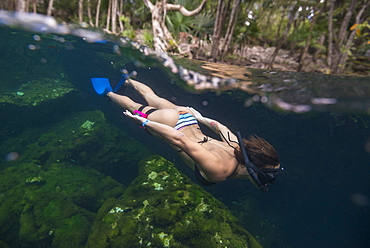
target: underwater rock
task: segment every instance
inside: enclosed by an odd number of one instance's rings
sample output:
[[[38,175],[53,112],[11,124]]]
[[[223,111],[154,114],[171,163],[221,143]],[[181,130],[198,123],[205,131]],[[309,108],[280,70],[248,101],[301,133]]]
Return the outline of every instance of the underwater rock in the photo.
[[[92,130],[92,128],[95,123],[88,120],[84,122],[80,127],[81,128],[89,130]]]
[[[25,131],[20,135],[0,145],[0,157],[15,152],[20,155],[13,163],[18,164],[24,162],[33,162],[35,166],[39,166],[43,168],[55,163],[70,163],[96,169],[104,173],[110,173],[116,179],[128,184],[138,175],[137,165],[142,159],[151,155],[151,153],[137,141],[132,139],[126,133],[114,126],[108,124],[102,111],[87,111],[73,113],[65,117],[63,121],[41,128]]]
[[[40,79],[30,81],[22,85],[19,89],[15,89],[4,91],[0,93],[0,112],[3,121],[0,124],[0,140],[6,138],[13,137],[21,133],[26,129],[40,126],[40,123],[44,124],[55,120],[68,113],[72,109],[76,108],[76,103],[80,100],[79,93],[68,81],[63,79],[42,78]]]
[[[92,169],[87,169],[73,164],[63,163],[55,163],[46,168],[38,167],[31,163],[22,163],[15,166],[10,166],[0,172],[0,240],[12,247],[84,247],[97,211],[105,200],[112,197],[118,197],[124,193],[124,187],[114,180]],[[25,183],[26,179],[36,179],[42,178],[45,183]]]
[[[115,174],[128,173],[122,181],[132,181],[137,174],[137,164],[143,157],[147,157],[150,153],[136,141],[129,138],[127,134],[108,124],[102,112],[98,111],[74,112],[58,122],[38,128],[26,130],[21,134],[0,144],[1,157],[16,151],[18,155],[15,159],[0,161],[0,241],[11,247],[84,247],[96,214],[106,199],[120,197],[124,192],[125,187],[110,177],[102,174],[94,168],[117,167]],[[92,129],[80,128],[88,120],[95,123]],[[117,170],[123,166],[124,170]]]
[[[12,103],[19,106],[36,106],[43,102],[62,97],[66,94],[70,93],[71,91],[75,91],[73,85],[66,80],[59,79],[45,78],[41,78],[37,80],[32,80],[24,84],[20,87],[18,91],[14,92],[3,92],[0,96],[0,103]]]
[[[238,224],[236,219],[223,204],[199,186],[191,182],[185,175],[178,171],[172,163],[161,157],[157,156],[140,163],[140,174],[126,190],[121,199],[107,199],[99,210],[91,232],[88,239],[87,248],[117,247],[203,247],[261,247],[255,239],[244,229]]]
[[[31,185],[31,184],[35,185],[37,185],[35,184],[40,185],[45,183],[45,179],[39,176],[40,177],[30,177],[26,179],[26,184]]]

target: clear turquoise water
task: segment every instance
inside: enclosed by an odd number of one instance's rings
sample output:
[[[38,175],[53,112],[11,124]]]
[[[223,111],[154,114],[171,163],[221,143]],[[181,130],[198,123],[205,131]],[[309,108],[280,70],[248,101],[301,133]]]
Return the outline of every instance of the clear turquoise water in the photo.
[[[66,35],[61,27],[57,26],[45,33],[45,27],[42,23],[25,26],[8,16],[0,15],[0,70],[0,88],[3,95],[21,91],[21,87],[26,83],[43,78],[67,79],[80,93],[72,107],[65,112],[100,109],[104,112],[108,121],[131,133],[132,137],[147,145],[153,151],[177,163],[180,169],[191,177],[192,173],[184,166],[170,149],[158,145],[158,141],[148,137],[122,116],[121,111],[110,102],[96,96],[90,84],[90,77],[109,77],[112,82],[118,82],[121,68],[138,71],[137,79],[149,85],[160,95],[180,105],[191,105],[203,114],[226,124],[234,131],[239,130],[246,135],[255,133],[267,139],[279,152],[285,172],[267,194],[256,190],[247,181],[231,180],[207,189],[230,208],[252,234],[260,237],[266,247],[369,247],[370,175],[369,165],[370,141],[370,78],[350,77],[256,70],[248,77],[252,83],[248,91],[238,89],[226,90],[230,84],[239,84],[233,79],[215,85],[218,89],[195,91],[189,82],[184,80],[183,67],[193,66],[191,62],[176,64],[163,54],[156,54],[116,38],[99,36],[97,32],[85,34],[77,29],[70,29]],[[2,142],[23,132],[28,128],[44,125],[18,116],[19,122],[28,123],[20,129],[5,124],[14,120],[2,119],[1,127],[6,129],[0,137]],[[117,171],[123,168],[111,168],[104,173],[120,181]],[[252,197],[260,212],[249,212],[247,205]],[[63,112],[47,120],[48,124],[63,117]],[[110,39],[108,43],[95,43],[99,38]],[[207,78],[206,83],[197,80],[196,87],[213,81]],[[135,99],[140,99],[129,91]],[[23,26],[26,30],[14,27]],[[4,112],[1,116],[10,116]],[[192,70],[197,71],[196,65]]]

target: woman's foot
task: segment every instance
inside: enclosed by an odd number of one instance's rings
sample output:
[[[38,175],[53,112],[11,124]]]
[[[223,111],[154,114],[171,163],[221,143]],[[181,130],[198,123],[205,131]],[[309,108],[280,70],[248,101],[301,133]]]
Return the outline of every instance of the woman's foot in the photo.
[[[112,92],[112,88],[110,85],[109,79],[107,78],[91,78],[92,86],[93,84],[94,89],[98,95],[103,96],[107,95],[110,92]]]

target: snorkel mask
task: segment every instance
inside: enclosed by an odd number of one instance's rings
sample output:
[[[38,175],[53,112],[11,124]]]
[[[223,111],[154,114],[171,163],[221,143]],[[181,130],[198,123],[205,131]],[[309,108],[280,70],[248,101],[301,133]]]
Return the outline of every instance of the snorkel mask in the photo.
[[[246,168],[249,174],[253,180],[256,186],[263,191],[266,192],[268,191],[269,187],[268,183],[273,184],[275,181],[277,176],[282,172],[283,168],[279,167],[278,169],[260,169],[255,166],[250,160],[247,154],[242,138],[241,134],[238,130],[237,135],[237,136],[240,148],[245,162]]]

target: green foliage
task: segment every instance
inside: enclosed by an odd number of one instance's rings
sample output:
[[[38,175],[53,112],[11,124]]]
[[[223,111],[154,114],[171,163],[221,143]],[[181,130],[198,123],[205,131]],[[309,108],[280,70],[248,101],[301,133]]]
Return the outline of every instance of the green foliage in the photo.
[[[62,0],[58,1],[54,1],[54,11],[53,15],[56,15],[57,19],[59,19],[66,22],[77,22],[78,20],[78,1]],[[41,10],[45,15],[49,4],[45,4],[43,10]],[[40,8],[37,9],[40,11]]]
[[[125,13],[125,15],[129,16],[131,21],[131,24],[135,30],[139,29],[143,29],[150,28],[151,26],[151,15],[147,8],[142,0],[134,1],[129,0],[125,0],[123,4],[123,13]]]
[[[255,25],[261,30],[263,30],[262,37],[263,40],[268,42],[271,45],[275,45],[275,41],[279,28],[280,23],[282,20],[281,16],[283,15],[282,12],[284,8],[273,8],[274,2],[272,1],[261,1],[263,2],[256,1],[255,5],[252,6],[250,10],[253,17],[253,19],[248,21],[252,22],[251,23],[255,22]],[[283,19],[283,23],[286,23],[286,20]]]
[[[144,45],[148,46],[149,47],[154,48],[154,38],[151,30],[145,29],[143,30],[142,31],[142,37]]]
[[[124,24],[124,31],[122,32],[122,36],[127,37],[131,39],[134,39],[136,35],[135,31],[130,23],[131,21],[129,17],[122,14],[122,17],[121,15],[120,19]]]
[[[351,31],[355,30],[356,34],[356,37],[354,41],[354,45],[352,46],[352,50],[354,50],[356,54],[360,55],[360,56],[365,53],[369,48],[370,50],[370,25],[367,20],[364,22],[359,24],[355,24],[350,28],[350,32]]]
[[[170,15],[167,15],[166,18],[166,22],[167,26],[171,32],[172,33],[174,34],[174,37],[178,38],[179,31],[180,32],[190,32],[193,21],[191,17],[187,17],[178,12],[174,12]]]
[[[297,43],[304,42],[299,46],[304,46],[306,40],[309,35],[310,25],[310,21],[308,20],[304,20],[306,21],[301,22],[298,28],[292,30],[289,40]]]
[[[241,45],[239,46],[253,45],[258,44],[258,42],[262,35],[258,26],[256,22],[252,21],[249,26],[245,25],[241,26],[237,26],[234,31],[235,41],[235,43]]]
[[[214,14],[210,12],[202,12],[195,16],[194,21],[192,27],[193,33],[194,31],[193,35],[199,37],[205,37],[211,35],[213,32],[214,23],[215,19]]]
[[[184,32],[189,33],[197,37],[202,37],[213,32],[214,13],[210,12],[206,12],[202,11],[202,12],[195,16],[183,16],[180,12],[174,11],[176,12],[167,12],[166,19],[166,24],[169,30],[175,39],[178,39],[179,35],[179,32]],[[190,10],[196,8],[200,3],[200,1],[181,0],[177,0],[174,4],[179,4]]]
[[[308,35],[312,25],[315,25],[311,34],[310,46],[325,52],[328,43],[321,44],[320,40],[325,35],[327,43],[328,25],[329,1],[281,0],[253,0],[251,1],[241,1],[238,16],[238,21],[234,31],[233,42],[237,47],[242,47],[248,44],[254,45],[275,46],[277,41],[282,35],[286,27],[289,16],[294,15],[294,23],[283,46],[295,49],[300,49],[306,44]],[[214,23],[217,13],[218,1],[207,1],[203,10],[196,16],[187,17],[176,11],[166,11],[166,24],[174,38],[173,45],[175,51],[180,31],[185,32],[201,39],[209,40],[213,32]],[[124,30],[121,35],[134,39],[136,29],[151,29],[151,13],[142,1],[135,1],[123,0],[122,5],[122,14],[121,19],[124,23]],[[78,1],[61,0],[54,2],[54,10],[52,14],[57,20],[67,22],[76,22],[78,18]],[[364,55],[368,48],[370,42],[368,38],[369,27],[366,21],[355,26],[356,37],[350,50],[344,52],[351,53],[357,56]],[[340,27],[348,11],[351,1],[334,1],[333,23],[334,37],[334,45],[338,40]],[[93,24],[95,19],[98,0],[91,0],[90,2],[84,1],[83,13],[84,21],[88,23],[87,14],[88,7],[90,8]],[[173,0],[166,3],[183,5],[187,10],[192,10],[201,4],[201,0]],[[100,8],[100,27],[104,27],[107,16],[109,4],[109,0],[102,0]],[[46,14],[48,6],[47,1],[38,1],[37,8],[38,13]],[[362,1],[358,1],[348,25],[354,25],[356,16],[361,8]],[[228,23],[232,1],[226,1],[228,10],[224,26],[225,30]],[[152,38],[148,33],[144,33],[144,42],[152,48]],[[299,6],[299,12],[292,11],[294,6]],[[316,23],[312,22],[313,13],[317,18]],[[251,23],[247,28],[245,24],[246,20]],[[32,3],[28,9],[32,11]],[[364,19],[365,11],[362,17],[362,22]],[[350,33],[349,26],[346,33]],[[336,50],[341,49],[335,46]]]

